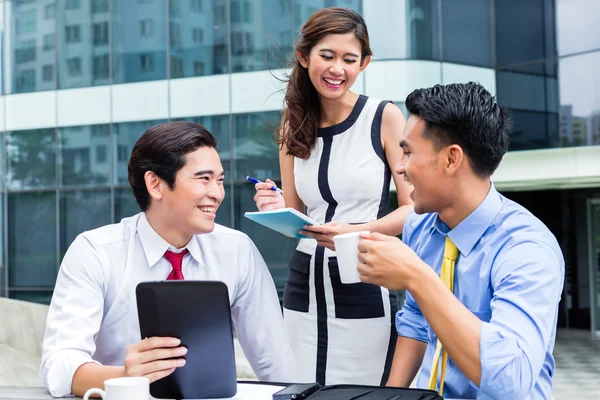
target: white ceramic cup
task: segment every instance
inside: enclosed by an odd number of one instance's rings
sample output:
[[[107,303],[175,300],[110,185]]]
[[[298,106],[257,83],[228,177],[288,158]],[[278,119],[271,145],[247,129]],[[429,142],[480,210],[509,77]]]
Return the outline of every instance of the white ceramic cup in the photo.
[[[104,390],[96,388],[89,389],[83,396],[83,400],[88,400],[90,395],[97,394],[101,396],[103,400],[149,400],[149,382],[148,378],[142,377],[122,377],[110,379],[104,381]]]
[[[361,241],[360,234],[364,233],[368,234],[368,231],[363,231],[359,232],[355,232],[339,235],[333,237],[341,282],[345,284],[356,283],[360,283],[360,275],[357,268],[359,263],[358,256],[358,243]]]

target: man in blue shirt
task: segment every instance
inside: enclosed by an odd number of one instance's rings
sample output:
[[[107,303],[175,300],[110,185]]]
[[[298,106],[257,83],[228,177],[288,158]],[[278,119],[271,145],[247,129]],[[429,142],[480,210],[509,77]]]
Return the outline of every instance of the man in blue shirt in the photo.
[[[481,84],[467,83],[416,90],[407,97],[406,105],[410,113],[400,144],[406,154],[397,168],[413,186],[414,212],[408,215],[404,225],[403,240],[375,233],[364,235],[359,245],[359,270],[363,281],[398,290],[407,289],[406,302],[395,318],[399,337],[388,385],[408,387],[421,367],[417,387],[436,389],[451,398],[504,399],[550,399],[555,362],[552,355],[555,339],[558,306],[564,280],[564,261],[558,242],[545,225],[524,208],[499,194],[490,179],[508,148],[510,125],[508,117]]]

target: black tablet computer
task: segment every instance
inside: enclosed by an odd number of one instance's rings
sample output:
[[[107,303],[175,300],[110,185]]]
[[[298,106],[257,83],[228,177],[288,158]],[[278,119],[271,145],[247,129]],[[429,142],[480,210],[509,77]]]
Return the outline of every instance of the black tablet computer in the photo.
[[[188,349],[185,366],[178,368],[169,376],[150,384],[150,394],[156,398],[184,399],[225,398],[236,396],[237,388],[236,370],[230,306],[227,287],[223,282],[213,281],[163,281],[159,282],[141,282],[136,289],[137,304],[141,338],[158,336],[179,338]]]

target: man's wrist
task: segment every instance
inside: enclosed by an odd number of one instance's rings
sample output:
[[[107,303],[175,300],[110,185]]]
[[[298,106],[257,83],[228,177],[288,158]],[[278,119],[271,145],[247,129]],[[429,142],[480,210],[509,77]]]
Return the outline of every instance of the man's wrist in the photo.
[[[435,273],[432,268],[423,261],[419,259],[412,268],[414,272],[413,272],[412,276],[407,283],[407,289],[410,293],[414,295],[419,293],[423,290],[431,286],[431,282],[436,279],[438,279],[438,277]]]

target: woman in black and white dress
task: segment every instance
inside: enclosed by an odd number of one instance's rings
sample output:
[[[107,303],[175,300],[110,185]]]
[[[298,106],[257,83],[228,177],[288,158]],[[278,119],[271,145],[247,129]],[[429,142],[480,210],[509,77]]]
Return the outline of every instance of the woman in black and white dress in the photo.
[[[369,64],[371,57],[367,29],[361,16],[352,10],[340,8],[327,8],[315,12],[302,27],[296,47],[296,56],[285,96],[286,103],[280,129],[280,161],[283,195],[268,189],[275,184],[271,181],[256,185],[257,191],[255,198],[260,211],[292,206],[322,224],[305,234],[313,239],[302,239],[291,259],[289,275],[284,294],[284,320],[297,363],[300,381],[317,382],[324,384],[352,383],[374,385],[385,384],[391,367],[397,335],[395,329],[396,295],[384,288],[364,283],[341,284],[332,236],[339,234],[365,230],[393,235],[401,233],[405,216],[411,208],[410,191],[402,175],[395,174],[394,168],[403,156],[399,143],[405,120],[401,110],[393,104],[354,93],[350,89],[357,77]],[[393,177],[397,190],[399,208],[386,215],[390,181]]]

